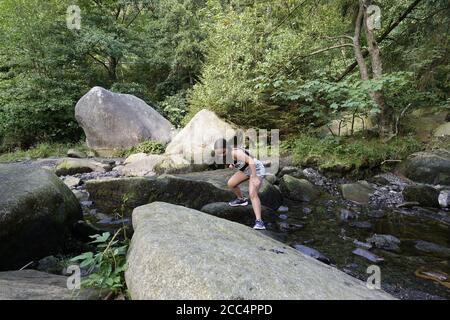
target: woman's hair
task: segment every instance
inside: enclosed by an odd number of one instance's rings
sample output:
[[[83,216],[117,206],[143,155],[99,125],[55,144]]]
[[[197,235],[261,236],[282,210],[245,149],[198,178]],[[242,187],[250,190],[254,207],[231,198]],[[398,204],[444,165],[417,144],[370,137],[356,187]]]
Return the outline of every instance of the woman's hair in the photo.
[[[221,149],[228,149],[228,147],[226,139],[220,138],[222,139],[217,139],[214,144],[214,150]]]

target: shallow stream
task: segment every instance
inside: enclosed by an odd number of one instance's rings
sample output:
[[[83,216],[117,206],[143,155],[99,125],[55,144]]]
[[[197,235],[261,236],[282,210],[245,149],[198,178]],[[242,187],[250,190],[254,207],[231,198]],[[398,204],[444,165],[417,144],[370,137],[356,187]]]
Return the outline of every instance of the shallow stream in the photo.
[[[375,264],[365,258],[352,253],[357,247],[354,240],[366,243],[366,239],[375,234],[386,234],[394,236],[401,240],[399,252],[393,252],[381,249],[372,248],[368,251],[385,260],[376,264],[381,268],[381,288],[402,299],[450,299],[450,288],[445,286],[445,282],[450,286],[450,278],[444,279],[445,275],[450,275],[450,269],[449,258],[446,254],[425,252],[415,248],[416,241],[421,240],[431,242],[447,248],[450,247],[450,231],[449,224],[438,219],[441,214],[449,214],[442,211],[418,208],[411,210],[384,209],[371,212],[368,208],[360,207],[358,220],[340,221],[339,212],[342,208],[338,201],[331,205],[329,200],[324,203],[319,204],[288,202],[289,211],[281,214],[284,221],[294,225],[304,225],[300,230],[281,230],[276,223],[270,224],[268,230],[278,239],[292,246],[299,244],[315,249],[329,259],[331,264],[349,274],[362,280],[366,281],[370,274],[366,273],[368,266]],[[424,272],[427,274],[431,272],[431,278],[438,278],[443,284],[435,280],[419,278],[416,273],[420,275]]]

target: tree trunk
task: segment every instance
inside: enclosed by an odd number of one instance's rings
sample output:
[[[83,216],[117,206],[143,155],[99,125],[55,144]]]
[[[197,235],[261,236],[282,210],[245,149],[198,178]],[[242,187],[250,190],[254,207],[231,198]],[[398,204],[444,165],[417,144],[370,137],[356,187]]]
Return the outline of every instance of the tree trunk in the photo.
[[[397,20],[390,24],[380,37],[377,38],[377,42],[379,43],[386,39],[389,35],[403,20],[407,18],[407,16],[424,0],[414,0]],[[357,61],[356,61],[349,65],[343,73],[338,77],[336,81],[340,81],[343,79],[352,72],[354,68],[358,65]],[[369,54],[367,50],[362,51],[364,57],[365,57]]]
[[[109,80],[113,83],[117,81],[117,73],[118,59],[110,56],[108,59],[108,70]]]
[[[364,26],[368,47],[368,49],[371,61],[373,79],[377,80],[382,78],[383,72],[383,68],[378,44],[373,32],[369,27],[368,22],[369,21],[367,11],[367,7],[371,4],[371,0],[361,0],[361,3],[364,7],[363,11],[364,13]],[[379,108],[380,110],[380,137],[384,138],[389,135],[392,131],[392,109],[385,102],[383,94],[382,89],[371,93],[372,98]]]
[[[355,24],[355,31],[353,39],[353,45],[355,57],[357,63],[359,68],[361,79],[364,81],[369,80],[369,77],[363,54],[362,53],[360,42],[361,29],[364,15],[364,5],[361,0],[357,17]]]
[[[360,41],[361,33],[361,29],[363,24],[368,44],[368,51],[371,59],[372,71],[372,75],[373,79],[381,79],[382,75],[382,64],[379,47],[372,30],[368,29],[368,17],[366,9],[370,2],[370,0],[360,0],[358,13],[355,24],[355,31],[353,39],[353,43],[355,58],[360,72],[360,76],[363,81],[368,81],[370,78],[361,47]],[[380,118],[379,123],[380,133],[380,137],[384,138],[392,132],[391,127],[392,110],[385,103],[382,90],[370,91],[369,94],[372,100],[373,100],[380,110]]]

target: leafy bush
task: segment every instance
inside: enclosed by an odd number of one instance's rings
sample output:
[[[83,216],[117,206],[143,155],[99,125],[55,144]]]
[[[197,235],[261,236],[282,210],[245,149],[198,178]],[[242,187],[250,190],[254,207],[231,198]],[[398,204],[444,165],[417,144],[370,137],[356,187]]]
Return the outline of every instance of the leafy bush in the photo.
[[[366,138],[362,136],[344,137],[338,137],[328,136],[324,138],[320,138],[310,134],[305,134],[284,142],[281,147],[284,152],[292,152],[295,164],[302,166],[313,166],[325,171],[342,170],[346,173],[350,173],[354,171],[367,169],[371,170],[380,168],[385,164],[394,163],[405,158],[410,154],[418,151],[423,148],[421,143],[413,137],[397,137],[386,143],[374,138]]]
[[[165,150],[165,146],[161,143],[157,141],[151,140],[147,140],[143,142],[126,150],[119,152],[118,156],[123,157],[127,157],[132,154],[139,153],[158,154],[162,154]]]
[[[111,86],[110,91],[117,93],[134,95],[135,96],[143,100],[147,103],[149,104],[150,98],[148,94],[148,91],[145,85],[137,83],[130,83],[116,82]]]
[[[342,119],[344,115],[351,115],[363,117],[380,113],[379,108],[370,97],[369,92],[383,89],[384,97],[386,104],[393,107],[394,116],[399,117],[402,112],[412,105],[415,107],[432,102],[430,95],[417,91],[413,81],[413,74],[406,72],[395,72],[383,75],[382,79],[363,81],[354,75],[340,82],[336,82],[323,74],[318,74],[316,79],[300,82],[292,80],[274,82],[277,91],[273,96],[280,103],[290,102],[298,105],[298,114],[302,123],[314,127],[321,126],[335,119]]]
[[[12,80],[1,83],[0,88],[0,148],[5,149],[11,149],[17,147],[25,149],[39,142],[59,142],[78,141],[83,134],[74,117],[74,109],[77,99],[81,95],[78,83],[70,83],[31,75],[26,78],[18,76]]]
[[[83,279],[82,286],[90,288],[96,288],[101,290],[100,294],[108,293],[108,295],[126,294],[125,273],[127,267],[126,258],[129,242],[127,238],[123,241],[117,240],[117,236],[121,232],[122,227],[111,237],[110,233],[106,232],[101,235],[95,235],[91,236],[94,240],[89,243],[96,245],[96,252],[86,252],[71,259],[72,262],[79,262],[80,268],[87,268],[91,272],[87,278]]]
[[[160,103],[160,107],[163,111],[163,115],[176,127],[178,128],[182,126],[182,122],[187,113],[187,103],[186,99],[185,92],[180,92],[174,95],[166,97],[165,100]]]

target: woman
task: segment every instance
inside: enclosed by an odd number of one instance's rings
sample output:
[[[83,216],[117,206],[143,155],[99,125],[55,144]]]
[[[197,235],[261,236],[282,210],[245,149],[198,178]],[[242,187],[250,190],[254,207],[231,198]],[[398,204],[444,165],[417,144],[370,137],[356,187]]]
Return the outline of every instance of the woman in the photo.
[[[239,187],[241,183],[249,179],[249,195],[256,219],[253,229],[262,230],[266,229],[261,217],[261,204],[258,196],[258,192],[264,178],[265,170],[263,163],[249,154],[247,150],[240,148],[231,148],[225,139],[218,139],[214,145],[214,151],[216,156],[222,157],[226,160],[223,162],[227,164],[226,159],[231,159],[234,163],[228,165],[230,169],[236,169],[240,170],[234,174],[228,181],[228,186],[235,194],[237,198],[229,203],[230,206],[244,206],[248,205],[248,200],[244,198]]]

